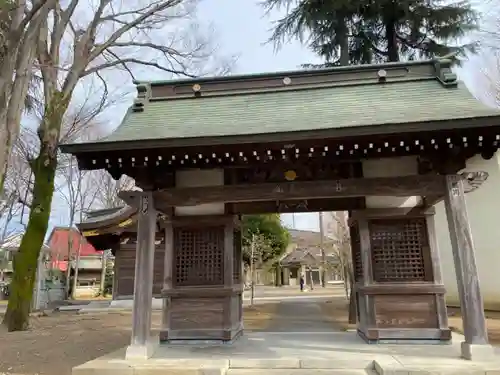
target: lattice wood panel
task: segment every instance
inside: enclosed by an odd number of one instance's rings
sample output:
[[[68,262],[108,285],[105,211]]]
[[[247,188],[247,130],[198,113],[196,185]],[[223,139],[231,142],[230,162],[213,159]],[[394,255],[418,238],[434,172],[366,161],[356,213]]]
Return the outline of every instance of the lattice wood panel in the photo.
[[[428,247],[428,241],[426,227],[426,223],[424,218],[413,218],[411,219],[379,219],[370,221],[370,231],[372,254],[372,262],[374,281],[379,282],[416,281],[426,281],[424,252]]]
[[[174,233],[175,265],[175,270],[174,281],[176,286],[192,286],[215,285],[223,285],[223,281],[224,259],[223,255],[224,249],[224,226],[198,229],[192,228],[175,228]]]
[[[241,265],[242,267],[242,251],[241,247],[242,247],[241,231],[234,231],[234,238],[233,273],[233,283],[238,284],[241,282],[242,277],[241,273],[242,273]]]
[[[363,272],[361,256],[360,242],[359,231],[357,225],[354,225],[350,227],[351,248],[354,265],[354,273],[355,281],[360,281],[363,277]]]

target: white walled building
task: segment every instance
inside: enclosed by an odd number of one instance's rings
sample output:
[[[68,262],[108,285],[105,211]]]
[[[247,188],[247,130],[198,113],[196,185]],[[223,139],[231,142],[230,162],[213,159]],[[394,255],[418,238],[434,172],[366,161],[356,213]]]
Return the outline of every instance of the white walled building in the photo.
[[[479,189],[466,194],[467,207],[476,253],[476,259],[480,280],[480,284],[486,310],[500,310],[500,156],[498,152],[491,160],[485,160],[478,155],[467,162],[467,171],[483,171],[488,172],[489,176]],[[459,306],[458,294],[450,240],[443,201],[436,206],[436,231],[438,239],[444,281],[447,292],[447,305],[452,306]]]

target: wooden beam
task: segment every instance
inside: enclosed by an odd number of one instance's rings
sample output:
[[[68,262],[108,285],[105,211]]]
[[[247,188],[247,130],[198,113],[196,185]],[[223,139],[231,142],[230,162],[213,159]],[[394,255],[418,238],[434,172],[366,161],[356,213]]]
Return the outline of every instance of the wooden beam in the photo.
[[[267,183],[248,185],[235,185],[164,189],[154,192],[154,198],[167,204],[174,206],[189,206],[219,202],[253,202],[271,200],[326,198],[340,198],[366,196],[394,196],[431,195],[444,194],[445,188],[445,177],[438,175],[415,175],[410,176],[375,178],[364,178],[297,182]],[[137,192],[131,191],[123,191],[118,195],[127,202],[133,200]]]
[[[479,345],[488,345],[488,338],[486,326],[483,302],[479,283],[478,272],[475,259],[473,240],[466,207],[464,188],[464,181],[460,176],[454,175],[450,175],[446,177],[447,190],[445,197],[445,206],[451,241],[461,308],[466,346]],[[462,354],[466,357],[469,355],[464,355],[464,345],[462,345]]]
[[[370,208],[359,210],[352,210],[350,220],[369,219],[391,218],[414,217],[421,217],[435,214],[435,209],[432,207],[423,207],[418,206],[414,207],[386,208]]]
[[[319,199],[297,200],[271,201],[247,202],[231,203],[232,212],[236,214],[251,214],[282,213],[295,213],[310,212],[333,211],[346,211],[352,209],[363,209],[365,205],[364,197],[349,197],[347,198],[327,198]]]

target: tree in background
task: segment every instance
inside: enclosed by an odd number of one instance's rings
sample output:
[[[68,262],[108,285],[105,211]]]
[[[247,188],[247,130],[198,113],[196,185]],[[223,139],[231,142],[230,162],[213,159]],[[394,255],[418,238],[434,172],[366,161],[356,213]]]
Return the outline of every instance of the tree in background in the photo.
[[[0,0],[0,198],[2,196],[9,157],[13,146],[19,134],[21,118],[23,110],[32,108],[38,101],[35,94],[30,96],[29,92],[36,82],[33,70],[36,53],[37,40],[43,22],[46,22],[50,8],[56,4],[57,0]]]
[[[9,255],[7,251],[3,249],[0,248],[0,282],[3,282],[4,280],[4,274],[5,270],[8,266],[9,262]]]
[[[65,117],[76,92],[84,80],[100,80],[106,93],[107,84],[102,75],[111,68],[120,69],[134,77],[134,68],[138,66],[153,68],[171,76],[194,76],[205,73],[214,59],[214,51],[204,36],[194,28],[186,29],[184,22],[193,23],[194,2],[187,0],[164,0],[127,2],[108,0],[101,0],[91,3],[79,0],[71,0],[63,3],[56,0],[50,8],[49,16],[43,20],[37,38],[37,63],[43,91],[43,111],[40,116],[37,132],[39,147],[35,155],[28,161],[34,176],[31,205],[27,227],[14,262],[14,274],[10,299],[3,322],[9,331],[23,330],[27,328],[37,262],[48,226],[58,164],[58,151]],[[215,73],[225,73],[228,67],[219,61]]]
[[[103,287],[100,293],[103,296],[111,295],[113,290],[114,268],[114,261],[110,260],[111,256],[110,251],[105,257],[106,261],[105,266],[105,272],[103,284]]]
[[[123,175],[120,179],[116,180],[105,170],[94,171],[91,175],[92,182],[96,188],[95,206],[100,209],[117,208],[123,207],[126,203],[117,195],[121,191],[134,189],[135,181],[131,178],[125,175]]]
[[[81,248],[84,243],[83,239],[80,235],[77,245],[73,243],[73,237],[71,230],[76,222],[83,222],[86,213],[94,206],[98,192],[98,188],[91,177],[91,172],[79,170],[76,158],[72,155],[63,154],[59,156],[59,164],[55,180],[55,193],[68,211],[68,225],[69,229],[68,236],[67,264],[65,289],[67,298],[75,298],[79,268]],[[86,141],[99,138],[102,133],[101,125],[96,118],[105,108],[108,103],[107,98],[95,104],[91,104],[85,101],[82,107],[72,111],[68,111],[63,128],[62,139],[74,141]],[[74,270],[73,278],[71,278],[71,272],[74,263]]]
[[[263,264],[275,259],[284,253],[290,241],[290,235],[287,229],[282,225],[279,214],[266,214],[262,215],[244,215],[242,218],[242,236],[243,258],[244,263],[248,266],[250,263],[250,257],[252,238],[258,236],[260,243],[265,243],[267,246],[260,246],[258,257]]]
[[[475,43],[459,44],[452,44],[477,28],[477,15],[468,1],[418,0],[397,1],[393,0],[324,1],[320,0],[264,0],[263,5],[268,10],[286,8],[286,15],[275,23],[270,40],[278,49],[286,39],[296,38],[305,44],[326,62],[319,66],[309,64],[305,66],[314,67],[385,62],[393,62],[401,60],[414,60],[446,55],[453,53],[460,54],[475,47]]]
[[[354,291],[355,283],[354,267],[353,260],[350,231],[348,220],[348,213],[345,211],[340,211],[336,212],[329,212],[329,224],[326,229],[326,235],[333,239],[332,244],[340,262],[340,267],[345,289],[346,297],[349,301],[349,308],[348,313],[349,323],[354,324],[356,321],[357,303]]]

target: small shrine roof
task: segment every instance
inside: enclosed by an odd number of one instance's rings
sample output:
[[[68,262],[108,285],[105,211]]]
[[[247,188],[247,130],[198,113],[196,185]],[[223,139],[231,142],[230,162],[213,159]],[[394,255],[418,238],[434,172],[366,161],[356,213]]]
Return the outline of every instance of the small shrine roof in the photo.
[[[136,209],[128,206],[127,206],[108,209],[96,210],[88,212],[86,219],[77,225],[78,228],[85,237],[96,236],[102,234],[112,233],[119,229],[124,229],[135,223],[134,218],[135,220]]]
[[[483,104],[473,97],[452,71],[448,59],[419,62],[393,63],[253,75],[156,82],[137,82],[138,96],[119,126],[113,133],[97,142],[63,145],[63,151],[73,153],[122,149],[134,149],[146,147],[185,146],[200,144],[213,144],[228,143],[245,143],[248,136],[260,135],[263,140],[275,138],[284,133],[306,133],[310,131],[353,129],[366,135],[373,129],[386,125],[411,124],[421,124],[413,131],[434,130],[435,122],[500,117],[500,111]]]

